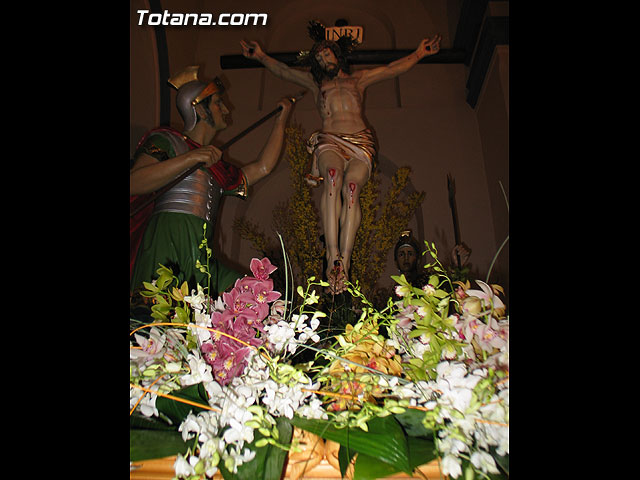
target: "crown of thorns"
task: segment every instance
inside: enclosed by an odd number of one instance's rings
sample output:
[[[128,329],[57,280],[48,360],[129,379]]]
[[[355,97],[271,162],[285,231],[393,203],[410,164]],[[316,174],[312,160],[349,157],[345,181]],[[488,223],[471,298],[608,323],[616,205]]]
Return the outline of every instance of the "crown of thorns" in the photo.
[[[320,46],[337,45],[342,55],[347,55],[360,43],[348,34],[340,35],[336,41],[326,40],[326,27],[320,22],[316,20],[310,20],[307,28],[309,36],[314,42],[314,47],[310,50],[300,51],[297,57],[297,63],[301,65],[309,65],[311,61],[311,51]]]

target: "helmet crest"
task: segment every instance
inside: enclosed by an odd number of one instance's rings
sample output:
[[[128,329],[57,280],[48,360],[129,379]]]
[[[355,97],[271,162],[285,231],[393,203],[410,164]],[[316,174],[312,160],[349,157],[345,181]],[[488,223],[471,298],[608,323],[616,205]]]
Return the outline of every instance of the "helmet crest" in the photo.
[[[208,97],[216,93],[220,95],[224,94],[225,88],[220,79],[216,77],[208,84],[202,82],[198,80],[198,74],[199,66],[189,66],[180,72],[169,78],[168,83],[177,89],[176,106],[185,124],[185,130],[190,130],[194,128],[197,122],[196,105]]]

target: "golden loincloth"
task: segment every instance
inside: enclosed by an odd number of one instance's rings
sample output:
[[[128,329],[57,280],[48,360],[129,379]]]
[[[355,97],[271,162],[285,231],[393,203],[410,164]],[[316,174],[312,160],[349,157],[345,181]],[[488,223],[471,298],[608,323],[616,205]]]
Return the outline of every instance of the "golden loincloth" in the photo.
[[[334,151],[340,155],[345,159],[345,171],[352,158],[363,162],[367,165],[370,178],[376,155],[377,150],[372,132],[369,128],[364,130],[350,134],[343,134],[318,131],[313,133],[307,142],[307,148],[308,152],[313,154],[311,169],[311,175],[315,178],[320,177],[318,165],[318,156],[325,151],[329,150]]]

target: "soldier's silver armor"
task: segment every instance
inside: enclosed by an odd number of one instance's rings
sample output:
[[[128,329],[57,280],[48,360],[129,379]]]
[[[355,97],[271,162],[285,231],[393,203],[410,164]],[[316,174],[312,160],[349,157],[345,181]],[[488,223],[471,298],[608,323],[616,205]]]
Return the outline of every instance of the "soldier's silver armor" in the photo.
[[[157,198],[155,202],[154,212],[171,212],[193,214],[215,225],[216,216],[223,190],[217,183],[209,171],[205,169],[198,169],[166,192]],[[184,122],[186,131],[194,128],[198,120],[195,106],[201,99],[197,98],[205,89],[209,90],[203,94],[208,96],[211,85],[196,80],[182,84],[178,89],[176,100],[176,106]],[[185,140],[181,140],[173,135],[168,135],[177,156],[185,153],[190,150]],[[220,94],[224,89],[217,76],[213,83]]]
[[[154,212],[170,212],[185,213],[195,215],[215,225],[216,216],[223,190],[215,181],[212,175],[206,170],[198,169],[193,173],[156,199],[155,203]]]

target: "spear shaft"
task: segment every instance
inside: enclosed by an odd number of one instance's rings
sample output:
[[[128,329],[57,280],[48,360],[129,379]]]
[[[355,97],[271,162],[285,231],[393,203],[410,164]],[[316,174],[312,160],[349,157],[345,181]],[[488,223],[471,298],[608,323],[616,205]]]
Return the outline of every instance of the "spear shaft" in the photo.
[[[460,233],[458,220],[457,215],[457,211],[455,199],[455,180],[451,176],[451,174],[447,174],[447,185],[449,197],[449,205],[451,210],[454,230],[454,237],[456,245],[460,245]],[[461,264],[460,255],[456,252],[456,257],[458,265],[458,268],[461,268]]]

